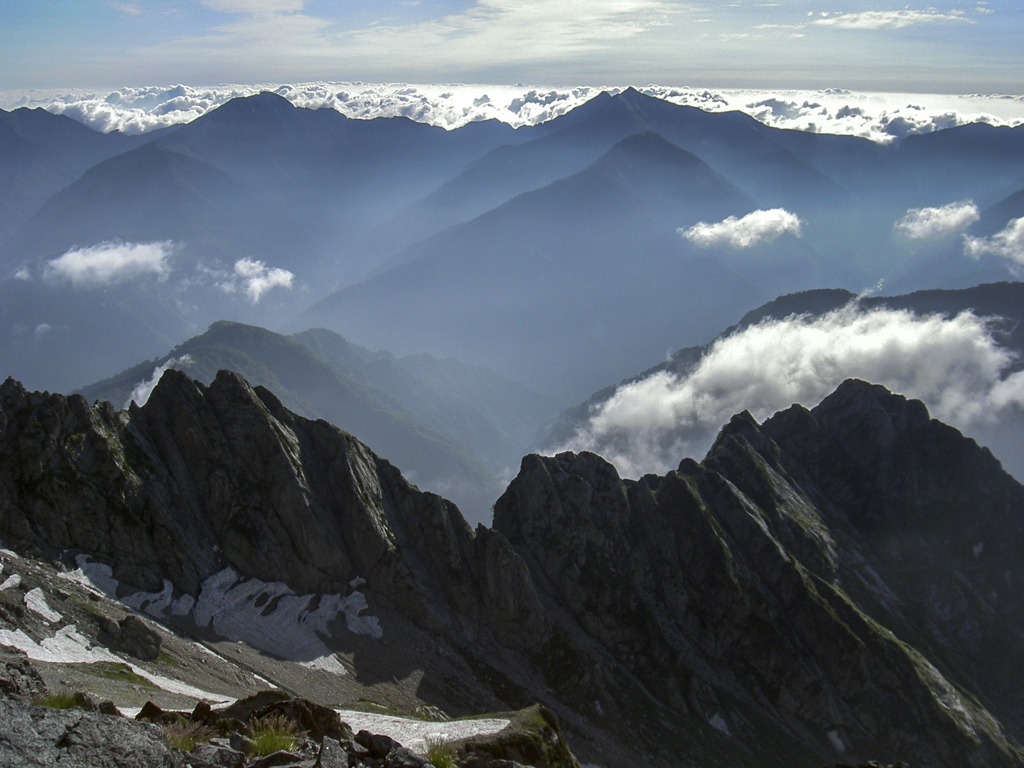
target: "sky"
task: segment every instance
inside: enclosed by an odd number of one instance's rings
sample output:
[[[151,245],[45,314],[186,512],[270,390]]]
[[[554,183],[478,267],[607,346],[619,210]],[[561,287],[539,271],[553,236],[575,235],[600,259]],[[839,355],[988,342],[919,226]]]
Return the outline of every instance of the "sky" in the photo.
[[[0,0],[0,90],[158,85],[312,81],[593,85],[659,84],[741,88],[827,88],[928,93],[1020,93],[1024,61],[1024,0],[955,0],[858,2],[854,0],[788,0],[715,4],[657,0]]]

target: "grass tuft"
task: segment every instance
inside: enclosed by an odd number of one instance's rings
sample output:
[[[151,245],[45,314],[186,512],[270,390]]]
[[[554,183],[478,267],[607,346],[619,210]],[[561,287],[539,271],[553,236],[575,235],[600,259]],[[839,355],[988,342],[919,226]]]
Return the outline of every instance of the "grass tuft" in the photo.
[[[249,734],[252,744],[252,753],[256,756],[265,756],[278,751],[284,751],[291,752],[295,751],[300,732],[296,723],[283,715],[279,714],[272,714],[255,721],[250,725]]]
[[[68,690],[61,690],[54,693],[33,698],[33,703],[39,706],[56,709],[69,709],[82,706],[82,699],[84,698],[81,694]]]
[[[194,722],[180,721],[163,726],[163,734],[172,748],[189,752],[200,742],[207,742],[218,733],[208,726]]]
[[[455,758],[456,750],[454,744],[441,738],[426,737],[427,751],[427,759],[434,768],[457,768],[457,764]]]

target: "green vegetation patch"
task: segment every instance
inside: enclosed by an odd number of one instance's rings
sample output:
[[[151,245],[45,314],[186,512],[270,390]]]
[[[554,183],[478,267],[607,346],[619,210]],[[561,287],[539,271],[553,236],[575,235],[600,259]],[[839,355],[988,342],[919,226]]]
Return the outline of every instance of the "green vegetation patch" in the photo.
[[[249,737],[252,743],[252,754],[256,756],[265,756],[279,751],[294,752],[297,746],[298,738],[301,734],[298,726],[294,721],[280,714],[272,714],[252,722],[249,729]]]
[[[88,699],[83,693],[66,690],[61,690],[53,693],[33,698],[33,703],[39,706],[55,709],[61,709],[84,708],[88,707]]]
[[[87,665],[87,671],[92,675],[106,679],[124,682],[154,690],[158,688],[154,683],[134,672],[128,664],[112,662],[97,662]]]

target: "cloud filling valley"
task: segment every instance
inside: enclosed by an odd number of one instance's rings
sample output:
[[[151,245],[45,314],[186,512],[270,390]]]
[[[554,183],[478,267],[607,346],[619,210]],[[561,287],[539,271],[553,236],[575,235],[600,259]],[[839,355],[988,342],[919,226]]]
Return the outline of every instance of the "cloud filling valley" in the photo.
[[[596,406],[571,440],[557,450],[593,451],[612,461],[624,476],[637,477],[647,472],[665,473],[687,456],[700,457],[709,448],[718,429],[735,413],[748,409],[759,422],[796,402],[811,409],[848,377],[864,379],[925,402],[933,416],[964,430],[989,427],[1010,410],[1019,413],[1024,404],[1024,371],[1015,371],[1013,354],[999,346],[995,321],[964,312],[952,318],[887,309],[863,310],[856,302],[820,317],[800,316],[767,320],[716,341],[701,360],[682,376],[662,371],[618,388],[608,400]]]

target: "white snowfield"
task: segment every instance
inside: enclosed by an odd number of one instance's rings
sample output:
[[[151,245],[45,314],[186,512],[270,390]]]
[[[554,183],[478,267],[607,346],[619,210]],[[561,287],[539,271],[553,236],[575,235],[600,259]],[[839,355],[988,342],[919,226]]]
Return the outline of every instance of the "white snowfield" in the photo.
[[[492,718],[436,722],[349,710],[339,709],[337,711],[342,721],[346,723],[357,733],[364,729],[375,734],[382,734],[388,736],[414,752],[424,754],[427,749],[427,741],[444,742],[477,736],[485,736],[498,733],[510,724],[508,719]]]
[[[120,602],[133,609],[157,617],[191,615],[198,625],[211,628],[230,640],[241,640],[258,649],[335,675],[346,675],[348,671],[320,637],[330,635],[329,625],[342,618],[348,631],[377,639],[381,639],[382,631],[378,619],[364,613],[368,607],[365,595],[357,590],[346,596],[297,594],[284,584],[242,578],[229,567],[203,581],[197,601],[187,594],[174,599],[172,584],[165,580],[163,591],[151,593],[139,592],[123,598],[116,597],[119,582],[113,578],[110,566],[92,561],[85,555],[75,558],[79,569],[61,575]],[[358,580],[352,583],[353,590],[359,586]]]
[[[157,675],[114,654],[105,648],[92,646],[88,639],[79,633],[76,626],[72,624],[59,629],[53,637],[37,642],[21,630],[0,630],[0,645],[15,646],[34,661],[63,664],[108,662],[127,665],[132,671],[165,691],[207,701],[213,704],[225,704],[234,700],[214,694],[172,679]]]

